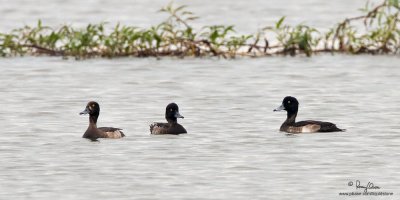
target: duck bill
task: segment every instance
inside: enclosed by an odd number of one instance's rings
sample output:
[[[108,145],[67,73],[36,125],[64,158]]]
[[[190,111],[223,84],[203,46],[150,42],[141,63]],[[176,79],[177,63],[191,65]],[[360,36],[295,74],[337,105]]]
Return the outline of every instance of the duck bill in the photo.
[[[277,108],[273,110],[274,112],[279,111],[285,110],[285,107],[282,105],[284,104],[281,105]]]
[[[178,112],[176,112],[174,116],[177,118],[184,118],[184,116],[183,116]]]
[[[87,107],[85,110],[79,113],[81,115],[89,114]]]

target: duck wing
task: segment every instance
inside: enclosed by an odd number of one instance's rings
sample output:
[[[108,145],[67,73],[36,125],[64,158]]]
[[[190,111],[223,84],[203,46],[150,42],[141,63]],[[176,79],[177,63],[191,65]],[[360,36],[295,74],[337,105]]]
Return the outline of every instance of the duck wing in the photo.
[[[316,121],[312,120],[308,120],[306,121],[302,121],[296,122],[294,126],[297,127],[302,127],[307,126],[312,127],[316,129],[316,128],[319,129],[315,131],[320,132],[333,132],[344,131],[344,129],[339,129],[336,125],[336,124],[330,122]]]
[[[166,123],[162,123],[156,122],[150,125],[150,133],[153,134],[168,134],[168,129],[170,128],[170,124]]]
[[[122,133],[122,129],[118,128],[110,127],[99,127],[98,129],[102,131],[104,134],[104,138],[121,138],[125,136],[123,132]]]

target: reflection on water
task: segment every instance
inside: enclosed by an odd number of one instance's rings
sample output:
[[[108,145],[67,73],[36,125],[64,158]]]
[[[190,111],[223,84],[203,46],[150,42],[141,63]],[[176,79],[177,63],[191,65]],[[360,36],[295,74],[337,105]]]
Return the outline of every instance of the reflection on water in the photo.
[[[382,188],[378,191],[397,192],[400,187],[398,165],[399,129],[397,100],[400,96],[398,83],[400,72],[396,67],[399,59],[395,57],[323,55],[312,58],[301,58],[276,57],[261,59],[215,60],[197,59],[102,59],[79,61],[62,60],[58,58],[17,58],[3,59],[0,65],[0,90],[2,94],[0,116],[3,134],[0,138],[0,196],[10,199],[22,198],[45,199],[105,199],[279,199],[294,199],[300,196],[309,199],[337,199],[339,192],[354,191],[346,185],[351,181],[372,182]],[[277,131],[285,118],[285,113],[272,112],[286,95],[296,96],[300,102],[299,120],[314,119],[331,121],[346,129],[346,133],[314,134],[288,136]],[[78,114],[89,100],[97,100],[102,107],[98,125],[122,127],[128,137],[118,140],[102,140],[98,144],[81,138],[89,119]],[[179,104],[181,114],[186,117],[180,121],[190,134],[179,136],[150,136],[148,125],[154,121],[163,121],[165,105],[173,101]]]

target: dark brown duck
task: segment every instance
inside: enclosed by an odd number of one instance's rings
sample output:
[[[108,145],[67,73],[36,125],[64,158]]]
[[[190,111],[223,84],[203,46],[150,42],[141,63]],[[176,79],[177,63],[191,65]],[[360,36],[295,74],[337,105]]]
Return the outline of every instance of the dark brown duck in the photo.
[[[179,118],[184,118],[179,112],[179,108],[177,104],[175,103],[171,103],[167,105],[165,113],[165,117],[167,121],[167,123],[162,123],[156,122],[150,125],[150,130],[151,134],[172,134],[174,135],[183,134],[187,133],[186,129],[176,121]]]
[[[310,120],[297,122],[295,121],[298,111],[299,102],[298,102],[296,98],[289,96],[288,96],[283,99],[282,105],[276,109],[273,110],[276,111],[287,110],[287,118],[280,128],[280,131],[291,133],[304,133],[327,132],[335,132],[346,131],[343,129],[338,128],[335,124],[330,122],[316,121]]]
[[[100,111],[100,107],[98,103],[93,101],[89,101],[84,111],[80,112],[80,115],[87,114],[89,114],[89,125],[83,136],[83,138],[91,139],[92,140],[96,140],[99,138],[121,138],[125,136],[123,132],[120,130],[123,130],[119,128],[107,127],[97,127],[97,121]]]

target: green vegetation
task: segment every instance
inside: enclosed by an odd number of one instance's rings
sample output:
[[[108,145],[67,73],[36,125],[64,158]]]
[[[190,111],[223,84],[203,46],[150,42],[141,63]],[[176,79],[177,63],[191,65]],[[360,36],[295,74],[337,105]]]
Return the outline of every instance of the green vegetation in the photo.
[[[346,19],[335,26],[326,33],[321,33],[317,29],[302,24],[294,26],[285,24],[285,17],[280,18],[274,26],[267,27],[253,35],[235,35],[234,26],[215,25],[204,27],[197,31],[189,23],[198,18],[191,12],[187,11],[186,5],[177,7],[171,4],[159,11],[168,13],[169,17],[161,24],[145,29],[117,24],[114,28],[106,28],[106,23],[96,24],[90,24],[84,29],[75,29],[70,26],[65,26],[55,29],[43,25],[39,20],[36,27],[27,26],[14,30],[9,33],[0,33],[0,56],[45,55],[81,58],[134,56],[135,57],[160,57],[165,56],[188,57],[207,57],[212,56],[228,58],[233,58],[237,56],[243,56],[258,57],[272,55],[295,55],[302,54],[309,56],[321,52],[336,52],[354,54],[398,54],[400,46],[400,30],[399,21],[400,5],[398,0],[384,0],[381,4],[371,7],[368,3],[363,10],[364,15]],[[270,40],[267,35],[275,35],[275,40]],[[365,29],[360,31],[356,29],[356,25]]]

